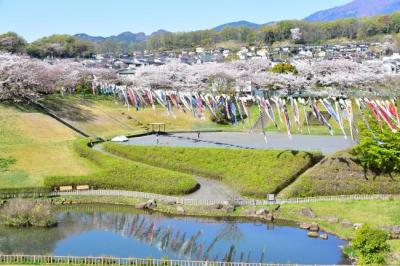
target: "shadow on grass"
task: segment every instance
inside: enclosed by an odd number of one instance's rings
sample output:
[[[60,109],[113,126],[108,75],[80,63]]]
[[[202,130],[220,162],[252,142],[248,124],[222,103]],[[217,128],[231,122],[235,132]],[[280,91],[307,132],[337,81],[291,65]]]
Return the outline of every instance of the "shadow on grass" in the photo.
[[[65,119],[76,122],[87,122],[94,121],[96,118],[92,111],[81,108],[78,104],[76,104],[72,101],[67,101],[60,99],[53,99],[42,102],[45,106],[54,112],[59,116]],[[80,103],[88,106],[92,104],[88,100]]]

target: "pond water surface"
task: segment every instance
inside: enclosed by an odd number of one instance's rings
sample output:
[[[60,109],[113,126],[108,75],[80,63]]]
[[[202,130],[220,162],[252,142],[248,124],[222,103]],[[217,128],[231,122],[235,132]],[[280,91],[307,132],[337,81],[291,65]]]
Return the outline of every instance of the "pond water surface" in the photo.
[[[9,254],[43,254],[85,256],[142,257],[181,259],[247,262],[282,263],[317,264],[339,264],[347,263],[339,247],[347,243],[331,234],[327,240],[309,238],[306,231],[289,224],[267,224],[251,221],[239,221],[198,218],[169,217],[156,214],[134,212],[101,210],[89,211],[72,209],[60,211],[57,215],[59,223],[57,227],[49,229],[17,229],[0,227],[0,253]]]

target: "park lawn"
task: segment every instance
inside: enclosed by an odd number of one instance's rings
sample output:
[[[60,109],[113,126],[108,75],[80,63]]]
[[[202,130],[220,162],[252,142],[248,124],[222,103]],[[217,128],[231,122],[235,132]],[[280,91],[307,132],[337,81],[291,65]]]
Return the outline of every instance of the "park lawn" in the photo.
[[[191,175],[169,170],[132,161],[110,155],[104,153],[88,147],[86,138],[74,142],[74,148],[81,157],[87,159],[98,166],[100,170],[87,175],[82,174],[76,175],[63,173],[59,175],[47,176],[44,181],[44,185],[49,188],[55,188],[69,185],[73,186],[84,185],[88,185],[96,189],[112,189],[137,191],[169,195],[182,195],[194,192],[198,187],[197,181]]]
[[[166,131],[181,130],[206,129],[216,128],[209,119],[202,120],[194,117],[191,113],[179,111],[174,109],[175,118],[167,113],[165,108],[157,106],[155,111],[151,108],[147,107],[138,111],[131,107],[129,111],[126,106],[118,102],[111,96],[95,96],[94,95],[69,95],[64,97],[52,95],[45,98],[43,102],[46,106],[59,116],[86,133],[94,137],[100,137],[107,138],[119,135],[131,135],[146,132],[148,128],[148,123],[166,123]]]
[[[365,170],[354,158],[349,151],[342,151],[325,158],[304,173],[294,182],[279,194],[280,198],[302,197],[319,196],[339,195],[354,194],[400,194],[400,175],[393,174],[392,178],[387,175],[377,175],[368,170]]]
[[[107,151],[116,155],[124,157],[131,160],[190,174],[221,180],[229,185],[242,195],[257,198],[264,198],[270,193],[277,193],[296,179],[298,175],[318,161],[322,156],[318,153],[301,152],[291,151],[274,151],[254,150],[232,149],[208,148],[159,147],[152,147],[123,145],[112,143],[106,143],[103,147]]]
[[[0,188],[30,187],[34,187],[43,185],[43,177],[47,175],[55,175],[67,172],[74,174],[87,174],[93,172],[96,168],[92,163],[80,157],[75,152],[72,146],[72,142],[79,136],[76,133],[55,120],[46,115],[39,113],[32,109],[22,110],[22,106],[18,106],[6,104],[0,104],[0,158],[12,158],[16,160],[7,170],[0,170]]]

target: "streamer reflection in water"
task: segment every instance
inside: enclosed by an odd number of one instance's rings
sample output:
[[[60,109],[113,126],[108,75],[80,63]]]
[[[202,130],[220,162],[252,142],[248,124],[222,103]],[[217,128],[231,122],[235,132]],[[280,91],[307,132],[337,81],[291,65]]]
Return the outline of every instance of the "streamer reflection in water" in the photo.
[[[187,218],[174,218],[151,214],[141,213],[127,213],[107,211],[78,211],[70,210],[58,213],[59,226],[48,231],[32,229],[18,229],[20,233],[16,234],[16,230],[8,228],[1,228],[0,241],[0,250],[5,250],[9,253],[20,253],[43,254],[87,256],[144,257],[201,260],[219,260],[240,262],[291,263],[316,264],[334,264],[343,263],[343,258],[339,246],[347,243],[331,235],[327,241],[319,239],[311,239],[307,237],[306,231],[287,225],[280,225],[268,226],[261,223],[237,221],[224,221],[209,219]],[[35,246],[30,245],[35,242]]]

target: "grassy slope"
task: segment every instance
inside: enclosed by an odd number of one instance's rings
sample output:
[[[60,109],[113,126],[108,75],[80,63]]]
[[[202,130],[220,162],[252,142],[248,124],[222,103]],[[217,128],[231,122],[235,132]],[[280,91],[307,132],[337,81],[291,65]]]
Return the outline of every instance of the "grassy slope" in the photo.
[[[248,150],[205,148],[155,147],[132,146],[122,145],[111,143],[107,143],[103,146],[107,151],[132,160],[187,173],[200,175],[205,177],[219,179],[228,184],[243,195],[252,197],[265,198],[268,193],[275,193],[283,188],[295,178],[300,173],[314,163],[320,155],[306,152],[278,151]]]
[[[89,133],[90,135],[102,137],[109,137],[122,134],[127,135],[146,131],[147,124],[159,122],[166,123],[166,130],[181,130],[206,129],[214,126],[207,118],[207,120],[196,119],[192,114],[179,111],[175,111],[176,118],[169,115],[164,108],[158,107],[155,112],[150,108],[138,111],[133,108],[128,112],[127,107],[115,101],[113,97],[109,96],[76,95],[62,98],[59,96],[49,96],[42,102],[48,107],[61,117],[85,132]]]
[[[49,176],[45,178],[45,185],[51,188],[68,185],[89,185],[101,189],[116,189],[138,191],[148,192],[169,195],[180,195],[192,192],[197,186],[196,180],[190,175],[168,170],[161,168],[127,160],[107,155],[88,147],[86,140],[81,140],[74,143],[75,150],[83,157],[98,165],[101,170],[93,174],[76,176],[68,175]]]
[[[284,198],[289,197],[298,197],[324,195],[359,194],[400,194],[400,175],[394,175],[392,180],[389,176],[381,175],[377,176],[369,171],[365,172],[362,166],[360,166],[348,152],[340,152],[324,159],[312,168],[307,171],[288,187],[280,193],[280,197]]]
[[[73,151],[72,144],[73,140],[79,137],[74,132],[48,116],[38,113],[33,110],[20,110],[14,106],[0,104],[0,157],[12,157],[16,159],[16,164],[11,166],[9,170],[4,172],[0,172],[0,188],[8,187],[39,186],[43,185],[43,177],[47,175],[53,175],[67,172],[73,174],[87,174],[93,172],[96,167],[91,163],[86,160],[81,158]]]

